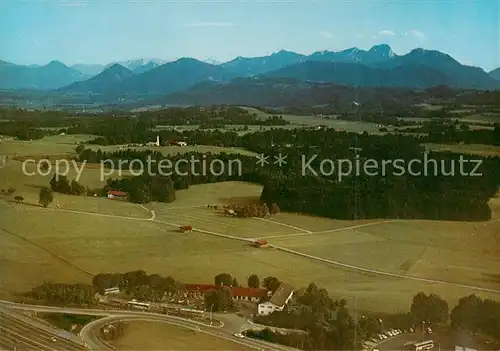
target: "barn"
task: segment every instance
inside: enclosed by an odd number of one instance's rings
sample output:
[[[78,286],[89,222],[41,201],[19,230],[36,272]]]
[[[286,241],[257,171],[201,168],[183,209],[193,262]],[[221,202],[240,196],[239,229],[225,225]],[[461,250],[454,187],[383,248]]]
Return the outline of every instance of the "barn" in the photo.
[[[124,192],[117,190],[109,190],[107,194],[108,199],[113,199],[122,200],[126,199],[128,194],[125,192]]]
[[[268,247],[268,242],[265,240],[261,239],[254,241],[255,246],[261,248]]]

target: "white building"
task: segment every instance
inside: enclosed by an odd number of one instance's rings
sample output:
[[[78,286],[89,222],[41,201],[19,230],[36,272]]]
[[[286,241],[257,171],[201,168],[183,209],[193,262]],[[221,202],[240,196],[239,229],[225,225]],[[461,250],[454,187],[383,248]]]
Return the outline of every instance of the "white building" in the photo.
[[[105,295],[114,294],[118,294],[120,291],[118,287],[114,287],[110,288],[104,289],[104,293]]]
[[[157,135],[156,140],[155,142],[149,142],[145,145],[148,146],[154,146],[159,147],[160,145],[160,140],[159,135]]]
[[[258,315],[268,315],[276,311],[282,311],[284,307],[290,300],[293,296],[294,291],[293,287],[287,284],[282,283],[278,288],[269,301],[263,302],[258,305]]]

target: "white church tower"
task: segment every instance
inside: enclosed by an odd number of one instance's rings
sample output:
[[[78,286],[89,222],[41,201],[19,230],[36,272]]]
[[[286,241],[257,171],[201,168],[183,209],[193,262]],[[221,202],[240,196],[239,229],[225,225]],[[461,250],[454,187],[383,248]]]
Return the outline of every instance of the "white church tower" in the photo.
[[[160,144],[160,140],[159,135],[157,135],[156,142],[156,146],[158,146],[159,148]]]

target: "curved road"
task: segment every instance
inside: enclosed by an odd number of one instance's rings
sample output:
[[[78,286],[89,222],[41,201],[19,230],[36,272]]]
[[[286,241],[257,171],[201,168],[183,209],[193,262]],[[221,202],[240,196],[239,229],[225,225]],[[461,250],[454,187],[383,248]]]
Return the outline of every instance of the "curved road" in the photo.
[[[270,244],[269,247],[285,252],[321,262],[330,264],[339,267],[372,274],[397,278],[428,283],[441,284],[456,286],[473,290],[500,294],[500,290],[487,288],[448,281],[424,278],[382,271],[358,266],[327,259],[316,256],[310,255],[283,247]],[[40,207],[40,209],[47,210],[87,215],[142,221],[148,221],[173,226],[178,228],[180,224],[163,221],[156,219],[156,213],[142,205],[139,206],[150,213],[152,217],[146,218],[132,217],[104,214],[82,211],[53,208],[47,209]],[[193,227],[192,231],[224,238],[253,243],[255,238],[245,238],[199,229]],[[304,235],[325,234],[331,232],[358,228],[364,226],[380,224],[390,222],[386,220],[367,224],[359,225],[318,232],[294,234],[297,235]],[[35,243],[29,242],[35,245]],[[8,232],[6,233],[13,234]]]
[[[233,336],[233,331],[229,328],[225,328],[224,324],[217,326],[209,326],[204,323],[175,316],[149,312],[135,311],[104,310],[100,309],[71,308],[37,305],[21,304],[0,300],[0,310],[9,311],[32,311],[37,312],[60,313],[101,316],[106,317],[87,324],[81,331],[80,336],[88,348],[95,350],[105,350],[111,348],[101,342],[97,336],[96,329],[113,321],[122,320],[120,321],[137,320],[150,321],[167,323],[199,331],[214,336],[242,344],[251,348],[267,351],[291,351],[296,349],[249,338],[239,339]]]

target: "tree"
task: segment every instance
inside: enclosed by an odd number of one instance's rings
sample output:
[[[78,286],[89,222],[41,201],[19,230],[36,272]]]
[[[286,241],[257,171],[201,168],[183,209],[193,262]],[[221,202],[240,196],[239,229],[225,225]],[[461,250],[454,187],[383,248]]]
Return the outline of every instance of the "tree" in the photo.
[[[483,301],[477,296],[474,294],[462,298],[458,300],[458,305],[454,307],[451,313],[451,324],[453,328],[460,328],[468,330],[475,332],[479,330],[481,326],[481,322],[483,309]]]
[[[226,287],[223,287],[209,293],[205,294],[204,299],[205,307],[207,310],[218,311],[226,311],[232,308],[233,306],[232,293],[230,288]]]
[[[216,276],[215,275],[214,281],[215,285],[220,286],[230,286],[233,282],[233,278],[230,274],[226,273],[221,273]]]
[[[276,203],[272,203],[272,204],[269,211],[271,215],[274,215],[280,213],[280,209],[278,205]]]
[[[239,284],[236,278],[234,277],[232,281],[232,284],[230,284],[234,287],[239,287]]]
[[[81,154],[85,149],[85,146],[82,144],[81,144],[77,146],[75,150],[77,154]]]
[[[39,195],[39,204],[46,208],[49,204],[53,202],[53,194],[52,190],[46,187],[44,187],[40,190]]]
[[[263,282],[263,286],[267,289],[271,291],[273,293],[277,290],[281,283],[279,279],[278,278],[269,276],[269,277],[264,278]]]
[[[250,275],[247,281],[247,283],[248,287],[253,288],[260,288],[260,281],[259,277],[255,274],[251,274],[253,275]]]
[[[14,198],[18,203],[22,203],[24,200],[25,199],[21,196],[15,196]]]
[[[448,320],[449,310],[448,303],[439,296],[434,294],[427,295],[423,292],[419,292],[413,299],[411,307],[411,312],[417,321],[422,322],[424,321],[429,322],[444,322]]]
[[[86,191],[85,187],[80,184],[75,180],[72,180],[70,184],[70,193],[74,195],[80,195],[85,193]]]

